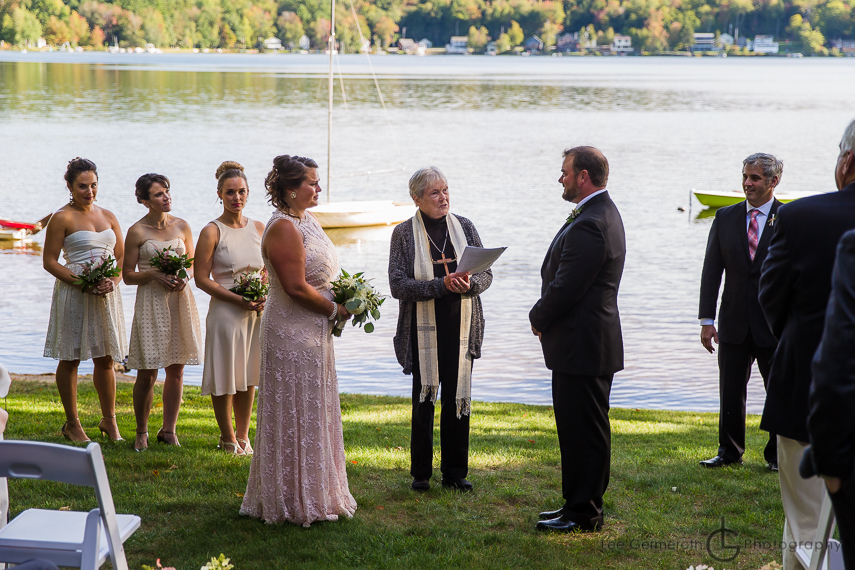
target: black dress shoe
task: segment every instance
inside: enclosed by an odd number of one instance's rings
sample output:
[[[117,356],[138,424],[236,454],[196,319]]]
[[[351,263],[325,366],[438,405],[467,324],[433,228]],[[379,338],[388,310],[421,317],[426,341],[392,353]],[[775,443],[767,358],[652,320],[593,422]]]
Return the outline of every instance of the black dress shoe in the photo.
[[[716,457],[706,460],[700,461],[699,465],[709,468],[716,468],[734,464],[742,464],[742,459],[732,460],[728,460],[722,457],[717,455]]]
[[[539,513],[539,520],[548,520],[557,518],[563,515],[563,509],[564,508],[553,511],[543,512]]]
[[[552,519],[538,521],[535,529],[544,531],[569,533],[574,532],[583,532],[587,533],[600,531],[602,528],[602,522],[598,522],[593,524],[582,525],[574,522],[563,516]]]
[[[451,488],[465,492],[473,491],[473,487],[472,483],[465,479],[461,478],[443,478],[442,483],[443,487]]]
[[[421,492],[425,492],[430,489],[430,485],[428,480],[414,480],[411,485],[411,488],[415,491]]]
[[[767,466],[770,472],[777,472],[779,471],[778,464],[777,462],[767,462]]]

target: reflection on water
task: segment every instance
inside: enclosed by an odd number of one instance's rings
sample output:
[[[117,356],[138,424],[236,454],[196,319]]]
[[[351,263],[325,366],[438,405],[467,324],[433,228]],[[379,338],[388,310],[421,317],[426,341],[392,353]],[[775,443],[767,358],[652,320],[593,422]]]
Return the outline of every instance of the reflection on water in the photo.
[[[40,255],[42,249],[40,244],[34,242],[29,239],[21,240],[4,240],[0,239],[0,249],[12,253],[16,253],[36,255]]]
[[[714,218],[718,208],[707,208],[705,209],[701,209],[697,210],[694,219],[697,220],[703,220],[709,218]]]
[[[342,57],[348,108],[336,107],[331,171],[344,174],[406,166],[405,172],[333,181],[332,199],[408,201],[407,179],[417,168],[436,164],[448,177],[453,211],[472,220],[486,247],[510,246],[494,267],[494,285],[483,295],[486,323],[483,357],[473,367],[473,396],[477,399],[550,403],[550,376],[526,316],[540,293],[540,266],[547,247],[569,211],[558,183],[562,149],[582,143],[600,146],[610,161],[609,191],[623,216],[627,238],[627,261],[619,298],[626,352],[626,369],[615,377],[613,406],[717,410],[717,361],[700,346],[697,316],[699,277],[713,209],[701,211],[689,201],[689,188],[739,189],[743,157],[758,151],[776,153],[786,164],[780,191],[831,190],[839,137],[850,116],[848,96],[855,88],[854,61],[841,59],[696,60],[687,58],[379,58],[376,64],[390,114],[382,114],[362,57]],[[251,190],[246,215],[265,222],[271,214],[262,183],[274,156],[285,153],[314,157],[321,165],[321,181],[327,179],[324,57],[250,56],[211,57],[163,56],[124,58],[99,53],[70,56],[0,52],[0,137],[5,171],[0,180],[3,217],[36,221],[68,200],[62,177],[68,159],[84,155],[100,166],[98,204],[114,212],[125,230],[146,213],[133,197],[134,182],[142,172],[163,172],[171,179],[174,214],[187,220],[195,234],[223,211],[216,199],[214,172],[222,160],[237,160],[245,166]],[[0,250],[0,361],[16,372],[50,372],[56,364],[41,357],[53,284],[35,248],[20,256],[17,250]],[[349,328],[335,346],[341,391],[407,395],[412,387],[396,361],[392,347],[398,304],[389,298],[373,334]],[[381,292],[389,293],[387,274],[390,227],[329,231],[343,269],[364,272]],[[121,286],[126,320],[130,328],[136,287]],[[762,383],[749,382],[749,410],[762,409]],[[202,319],[207,313],[208,296],[192,287]],[[185,380],[199,383],[200,366],[187,366]]]

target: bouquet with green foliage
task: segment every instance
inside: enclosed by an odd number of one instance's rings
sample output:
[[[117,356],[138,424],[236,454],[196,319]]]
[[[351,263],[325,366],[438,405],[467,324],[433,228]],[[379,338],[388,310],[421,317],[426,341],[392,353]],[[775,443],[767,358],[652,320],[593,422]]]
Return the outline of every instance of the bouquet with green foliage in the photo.
[[[233,281],[237,284],[229,290],[241,296],[245,301],[252,302],[256,302],[266,299],[269,289],[266,267],[259,271],[242,273]]]
[[[86,292],[87,289],[95,286],[104,279],[108,279],[119,275],[121,270],[116,267],[115,260],[112,256],[107,255],[95,260],[90,261],[83,264],[83,270],[78,274],[71,274],[75,278],[74,285],[82,285],[82,291]]]
[[[342,269],[341,276],[331,283],[334,296],[334,301],[338,304],[343,304],[347,310],[353,317],[353,326],[362,326],[367,334],[374,331],[374,323],[366,322],[369,318],[373,320],[379,320],[380,316],[379,309],[386,297],[378,293],[370,283],[363,276],[361,272],[352,276]],[[332,334],[337,337],[341,336],[346,321],[338,320],[332,330]]]
[[[179,255],[170,245],[162,250],[157,251],[156,255],[149,259],[149,264],[167,275],[177,276],[182,279],[186,279],[188,277],[186,270],[192,266],[193,258],[188,258],[188,254]]]
[[[230,559],[225,557],[222,552],[217,558],[213,558],[203,566],[202,565],[201,570],[230,570],[234,569],[234,565],[230,564]]]

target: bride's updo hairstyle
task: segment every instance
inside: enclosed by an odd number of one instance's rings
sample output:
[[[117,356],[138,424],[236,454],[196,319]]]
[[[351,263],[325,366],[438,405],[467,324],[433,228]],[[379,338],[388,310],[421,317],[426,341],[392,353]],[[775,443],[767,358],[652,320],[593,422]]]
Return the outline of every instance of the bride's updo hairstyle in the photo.
[[[97,178],[97,167],[93,162],[87,159],[77,157],[69,161],[64,177],[64,179],[70,187],[81,173],[88,172],[93,172]]]
[[[154,173],[149,173],[141,176],[135,183],[135,195],[138,203],[142,204],[144,200],[149,200],[151,187],[156,183],[168,190],[170,189],[170,183],[167,177],[163,175]]]
[[[300,187],[306,178],[309,169],[318,168],[318,164],[311,158],[297,156],[281,155],[273,159],[273,167],[265,179],[265,184],[270,204],[280,210],[289,211],[290,209],[285,198],[292,191]]]
[[[218,192],[221,192],[225,182],[230,179],[241,177],[247,185],[247,190],[250,188],[244,172],[244,167],[236,161],[224,161],[217,169],[215,175],[217,182],[217,186]]]

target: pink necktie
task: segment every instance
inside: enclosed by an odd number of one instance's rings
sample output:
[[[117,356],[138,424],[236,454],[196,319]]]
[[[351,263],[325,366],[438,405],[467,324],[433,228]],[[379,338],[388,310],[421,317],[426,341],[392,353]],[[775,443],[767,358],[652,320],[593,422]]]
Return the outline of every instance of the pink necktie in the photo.
[[[753,262],[758,244],[758,226],[757,217],[760,212],[757,208],[750,211],[751,217],[748,228],[748,241],[750,258]]]

